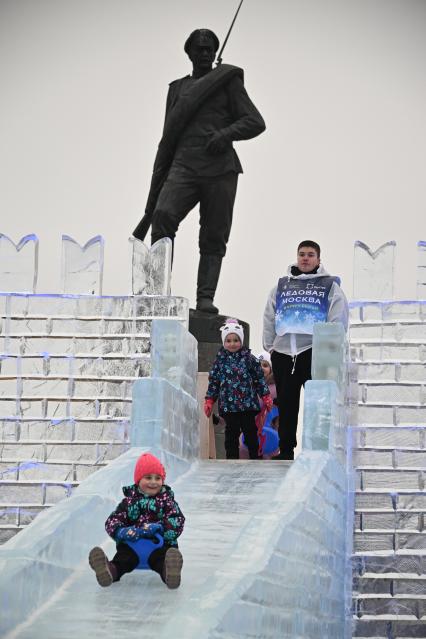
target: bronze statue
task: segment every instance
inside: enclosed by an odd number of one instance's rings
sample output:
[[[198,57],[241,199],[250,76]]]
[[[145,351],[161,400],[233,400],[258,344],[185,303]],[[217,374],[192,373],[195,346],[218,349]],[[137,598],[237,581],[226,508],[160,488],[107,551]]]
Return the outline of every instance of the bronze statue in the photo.
[[[197,29],[191,33],[185,43],[184,49],[192,63],[193,73],[171,83],[167,98],[165,123],[154,166],[152,180],[144,217],[132,234],[137,238],[143,240],[152,222],[152,243],[164,237],[174,238],[180,223],[199,202],[200,216],[199,249],[200,255],[197,284],[197,311],[217,314],[218,310],[213,303],[222,263],[230,233],[238,176],[243,169],[232,145],[233,141],[253,138],[265,130],[264,120],[250,99],[244,87],[243,69],[222,63],[213,69],[213,64],[219,45],[218,37],[209,29]]]

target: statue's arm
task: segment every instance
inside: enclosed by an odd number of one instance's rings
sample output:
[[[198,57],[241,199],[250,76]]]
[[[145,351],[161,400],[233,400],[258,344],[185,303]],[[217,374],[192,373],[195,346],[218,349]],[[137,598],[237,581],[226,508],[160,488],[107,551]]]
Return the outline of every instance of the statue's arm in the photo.
[[[169,85],[168,93],[167,94],[166,105],[163,132],[165,127],[169,113],[176,100],[176,94],[177,90],[174,82]]]
[[[237,76],[230,81],[228,85],[228,93],[232,115],[234,119],[233,123],[221,131],[230,141],[245,140],[255,137],[263,132],[266,127],[264,120],[262,116],[248,95],[241,78]]]

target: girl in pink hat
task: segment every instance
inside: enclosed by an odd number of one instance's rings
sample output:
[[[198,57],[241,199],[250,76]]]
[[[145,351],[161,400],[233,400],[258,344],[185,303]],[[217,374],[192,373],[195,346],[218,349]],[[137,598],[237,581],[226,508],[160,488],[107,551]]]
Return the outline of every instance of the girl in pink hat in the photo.
[[[92,548],[89,555],[89,564],[94,571],[99,584],[104,587],[109,586],[115,581],[119,581],[123,574],[131,572],[137,568],[148,568],[158,573],[168,588],[174,589],[180,586],[183,559],[178,547],[177,540],[183,530],[185,518],[174,498],[173,490],[164,483],[166,475],[164,467],[158,458],[149,453],[144,453],[137,460],[134,472],[134,484],[123,488],[124,498],[107,519],[105,524],[106,532],[117,542],[116,553],[110,562],[101,547]]]

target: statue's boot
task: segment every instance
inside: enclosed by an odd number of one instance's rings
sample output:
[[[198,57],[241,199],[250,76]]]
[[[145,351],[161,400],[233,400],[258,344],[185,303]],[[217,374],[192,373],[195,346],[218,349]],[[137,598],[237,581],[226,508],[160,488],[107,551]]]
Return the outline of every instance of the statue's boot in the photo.
[[[213,305],[213,301],[219,278],[222,261],[222,256],[216,255],[200,255],[197,283],[197,297],[196,310],[212,314],[218,314],[218,308]]]

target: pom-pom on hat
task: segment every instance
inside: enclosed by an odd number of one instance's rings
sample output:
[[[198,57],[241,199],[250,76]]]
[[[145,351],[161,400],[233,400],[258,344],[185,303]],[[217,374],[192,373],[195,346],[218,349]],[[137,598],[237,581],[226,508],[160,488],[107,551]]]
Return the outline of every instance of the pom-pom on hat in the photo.
[[[271,367],[271,358],[270,353],[266,351],[262,351],[258,356],[258,360],[261,361],[263,360],[268,362]]]
[[[143,453],[138,459],[135,466],[134,475],[134,480],[135,484],[139,484],[141,478],[145,475],[152,474],[156,474],[160,475],[164,482],[166,475],[165,468],[157,457],[149,453]]]
[[[238,319],[228,318],[225,324],[220,328],[221,332],[222,342],[224,345],[226,337],[230,334],[236,334],[239,338],[242,345],[244,341],[244,334],[243,327],[239,324]]]

